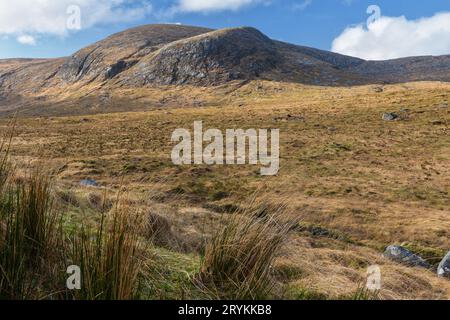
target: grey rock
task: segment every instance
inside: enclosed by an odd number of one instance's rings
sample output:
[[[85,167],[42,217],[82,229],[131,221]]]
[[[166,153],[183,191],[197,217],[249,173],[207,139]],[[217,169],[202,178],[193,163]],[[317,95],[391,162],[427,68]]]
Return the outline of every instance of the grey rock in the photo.
[[[123,60],[119,60],[118,62],[112,65],[107,68],[104,75],[105,79],[111,79],[113,78],[120,73],[128,69],[138,62],[136,61],[138,60],[129,61],[127,62]]]
[[[81,181],[80,180],[80,185],[85,186],[87,186],[96,187],[100,185],[95,180],[88,178],[89,179],[85,179]]]
[[[448,253],[443,259],[439,265],[437,270],[438,276],[443,277],[450,278],[450,252],[448,252]]]
[[[405,248],[401,246],[392,245],[387,247],[384,253],[384,256],[392,260],[409,266],[416,267],[430,268],[430,266],[424,259]]]
[[[381,87],[375,87],[373,90],[375,91],[373,92],[380,93],[384,92],[384,89]]]
[[[382,119],[386,121],[393,121],[398,119],[400,117],[395,113],[384,113]]]

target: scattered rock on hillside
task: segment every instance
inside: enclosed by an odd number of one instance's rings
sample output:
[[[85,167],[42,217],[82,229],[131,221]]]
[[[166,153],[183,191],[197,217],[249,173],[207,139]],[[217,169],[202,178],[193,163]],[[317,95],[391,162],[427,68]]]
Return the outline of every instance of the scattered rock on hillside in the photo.
[[[374,90],[374,92],[379,93],[385,92],[383,91],[385,90],[381,87],[375,87]]]
[[[388,247],[387,247],[384,253],[384,256],[394,261],[410,266],[414,267],[418,267],[429,268],[430,266],[424,259],[405,248],[400,246],[393,245]]]
[[[300,116],[288,114],[287,116],[279,116],[272,119],[275,121],[303,121],[306,119],[302,116]]]
[[[439,265],[438,270],[438,276],[450,278],[450,251],[443,259]]]
[[[395,113],[384,113],[382,119],[385,121],[393,121],[398,119],[400,117]]]

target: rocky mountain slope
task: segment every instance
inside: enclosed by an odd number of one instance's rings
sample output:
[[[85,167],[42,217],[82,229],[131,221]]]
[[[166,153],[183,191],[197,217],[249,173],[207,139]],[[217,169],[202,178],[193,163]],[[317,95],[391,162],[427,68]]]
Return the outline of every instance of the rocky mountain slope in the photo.
[[[429,80],[450,81],[450,56],[432,57],[420,57],[383,61],[369,61],[306,47],[298,46],[272,40],[257,30],[247,27],[216,30],[196,27],[173,25],[146,25],[113,35],[104,40],[82,49],[70,57],[57,59],[18,59],[0,60],[0,110],[5,111],[39,105],[47,105],[65,102],[77,103],[77,97],[97,96],[106,91],[113,92],[119,88],[140,88],[171,85],[218,86],[234,81],[245,81],[258,79],[326,86],[346,86],[376,83],[390,83]]]

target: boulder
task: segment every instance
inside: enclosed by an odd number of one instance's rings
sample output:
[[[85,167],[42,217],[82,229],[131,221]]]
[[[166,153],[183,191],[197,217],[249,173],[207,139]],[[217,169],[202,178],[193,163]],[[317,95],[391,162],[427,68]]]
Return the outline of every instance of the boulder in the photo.
[[[409,266],[416,267],[430,268],[430,266],[424,259],[405,248],[401,246],[392,245],[392,246],[387,247],[384,253],[384,256],[392,260]]]
[[[395,113],[384,113],[382,119],[385,121],[393,121],[398,119],[400,117]]]
[[[381,87],[376,87],[372,90],[376,93],[380,93],[384,92],[384,89]]]
[[[450,251],[443,259],[440,264],[439,263],[437,274],[438,272],[438,276],[450,278]]]

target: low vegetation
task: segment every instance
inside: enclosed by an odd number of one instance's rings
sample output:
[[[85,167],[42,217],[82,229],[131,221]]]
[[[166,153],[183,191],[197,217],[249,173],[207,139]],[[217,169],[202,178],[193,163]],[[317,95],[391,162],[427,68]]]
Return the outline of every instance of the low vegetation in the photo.
[[[78,116],[19,118],[9,151],[10,161],[3,161],[0,233],[9,247],[34,237],[32,254],[42,258],[28,259],[18,250],[2,250],[2,298],[22,297],[56,299],[182,299],[214,298],[351,299],[374,298],[359,289],[365,284],[367,267],[378,264],[382,272],[382,288],[375,298],[384,299],[449,299],[450,281],[436,277],[435,270],[411,268],[383,258],[382,253],[388,245],[400,244],[424,258],[434,267],[450,248],[449,199],[449,167],[448,116],[449,84],[432,82],[393,85],[334,88],[261,81],[252,81],[239,86],[235,84],[216,88],[177,87],[164,90],[153,88],[128,89],[132,101],[149,95],[157,99],[170,98],[171,103],[158,110]],[[170,136],[175,128],[192,128],[194,120],[204,120],[204,128],[280,128],[281,168],[278,176],[263,179],[254,166],[174,166],[170,159]],[[113,270],[110,275],[96,278],[80,292],[66,291],[66,267],[73,264],[91,265],[85,279]],[[244,208],[258,189],[258,202],[283,202],[289,204],[288,214],[295,223],[288,235],[277,208],[269,207],[260,218]],[[24,227],[27,222],[19,217],[32,211],[39,215],[31,218],[48,231]],[[382,117],[387,111],[402,115],[397,121],[385,121]],[[261,261],[250,259],[239,246],[261,256]],[[79,185],[83,179],[94,179],[98,185],[92,187]],[[183,108],[193,98],[204,103],[194,108]],[[7,132],[9,121],[0,120],[1,132]],[[114,230],[114,216],[124,223]],[[50,177],[35,170],[46,167]],[[28,234],[13,232],[13,225]],[[111,287],[111,276],[120,288]],[[131,279],[124,288],[120,279]],[[14,260],[6,256],[13,253],[18,256]],[[263,235],[252,230],[266,230]],[[40,210],[19,209],[36,207]]]
[[[265,212],[259,209],[246,209],[241,212],[236,212],[226,220],[223,227],[215,234],[207,245],[204,257],[202,261],[200,272],[196,279],[199,286],[215,297],[223,299],[227,298],[236,300],[249,299],[261,299],[269,297],[274,285],[271,269],[277,256],[285,242],[287,237],[295,224],[291,220],[283,221],[283,210],[281,206],[277,211]]]
[[[52,189],[52,181],[49,175],[34,172],[18,183],[10,178],[15,174],[7,159],[8,153],[3,151],[4,157],[0,169],[2,196],[0,204],[0,299],[71,299],[94,300],[124,300],[146,298],[157,298],[156,294],[170,293],[166,288],[176,281],[171,274],[162,275],[160,271],[166,272],[171,269],[163,265],[164,255],[177,256],[175,252],[157,250],[153,245],[161,235],[154,225],[147,225],[140,213],[133,211],[128,201],[124,201],[119,197],[109,211],[104,210],[105,199],[101,201],[100,221],[92,226],[81,222],[69,229],[62,219],[64,212],[60,212],[53,203],[57,198]],[[260,211],[245,211],[236,213],[223,221],[223,227],[207,244],[201,264],[193,268],[178,292],[172,292],[172,298],[195,297],[249,299],[270,297],[274,285],[271,273],[271,267],[293,224],[279,220],[282,212],[266,213],[263,217]],[[66,268],[73,265],[80,268],[82,281],[80,289],[70,290],[66,286]],[[60,200],[72,199],[68,203],[80,205],[80,201],[74,201],[72,197],[58,195]],[[142,238],[143,232],[148,237]]]
[[[75,290],[73,295],[76,299],[91,300],[124,300],[135,299],[139,297],[139,278],[143,264],[144,246],[136,230],[136,219],[126,207],[115,206],[108,215],[103,214],[99,225],[94,232],[82,228],[79,232],[75,234],[71,242],[70,261],[75,265],[81,267],[83,283],[80,290]]]

